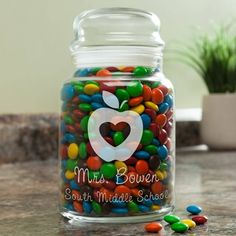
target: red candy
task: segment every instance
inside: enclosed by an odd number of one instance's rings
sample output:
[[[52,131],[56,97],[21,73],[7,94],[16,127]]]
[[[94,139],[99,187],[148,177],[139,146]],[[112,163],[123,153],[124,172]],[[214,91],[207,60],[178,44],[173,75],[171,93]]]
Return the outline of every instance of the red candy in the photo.
[[[130,107],[131,106],[136,106],[140,104],[143,100],[143,98],[144,97],[140,96],[138,97],[137,97],[130,99],[128,103]]]
[[[149,101],[150,100],[152,95],[152,91],[150,87],[146,85],[143,85],[143,96],[142,94],[143,98],[144,101]]]
[[[159,84],[158,89],[161,90],[164,96],[168,94],[169,90],[166,86],[162,85],[160,85]]]
[[[87,165],[89,169],[95,171],[95,170],[99,170],[102,164],[102,160],[97,156],[90,156],[87,160]]]
[[[200,215],[192,217],[192,219],[197,225],[204,224],[207,222],[208,218],[207,217],[202,215]]]
[[[156,104],[159,104],[163,102],[164,100],[164,96],[162,91],[158,88],[154,88],[152,91],[152,102]]]

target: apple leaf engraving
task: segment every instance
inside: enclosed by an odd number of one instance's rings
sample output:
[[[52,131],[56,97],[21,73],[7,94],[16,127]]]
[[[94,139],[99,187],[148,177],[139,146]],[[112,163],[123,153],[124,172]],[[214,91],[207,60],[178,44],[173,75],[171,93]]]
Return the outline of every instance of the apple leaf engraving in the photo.
[[[110,107],[115,108],[113,109],[118,109],[119,107],[119,101],[115,95],[107,91],[103,91],[102,96],[105,103]]]

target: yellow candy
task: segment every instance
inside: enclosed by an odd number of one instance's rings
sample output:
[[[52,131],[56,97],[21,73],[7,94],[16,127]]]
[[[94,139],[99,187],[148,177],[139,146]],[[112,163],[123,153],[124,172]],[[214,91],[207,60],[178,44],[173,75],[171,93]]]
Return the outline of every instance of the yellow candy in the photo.
[[[162,208],[158,205],[152,205],[151,209],[154,211],[156,210],[160,210]]]
[[[145,105],[146,107],[154,110],[157,111],[160,109],[158,107],[155,103],[148,101],[144,103],[146,104]]]
[[[65,173],[65,175],[66,179],[71,180],[75,177],[75,176],[74,172],[67,170]]]
[[[89,95],[93,95],[93,94],[98,92],[99,91],[99,87],[95,84],[88,84],[84,86],[84,93],[88,94]]]
[[[185,220],[181,220],[181,222],[187,224],[188,225],[190,229],[196,227],[196,223],[192,220],[190,219],[183,219]]]
[[[164,177],[164,180],[167,176],[167,172],[166,171],[162,171],[162,173]]]
[[[131,109],[133,111],[137,112],[138,114],[142,114],[143,113],[145,109],[144,105],[141,104]]]
[[[165,176],[164,175],[160,170],[157,170],[156,172],[156,176],[157,176],[159,180],[163,180]]]
[[[117,169],[119,174],[126,174],[128,169],[127,165],[123,162],[121,161],[115,161],[115,166]]]
[[[79,151],[79,148],[77,144],[75,143],[71,143],[68,148],[68,157],[71,159],[76,159],[78,155]]]

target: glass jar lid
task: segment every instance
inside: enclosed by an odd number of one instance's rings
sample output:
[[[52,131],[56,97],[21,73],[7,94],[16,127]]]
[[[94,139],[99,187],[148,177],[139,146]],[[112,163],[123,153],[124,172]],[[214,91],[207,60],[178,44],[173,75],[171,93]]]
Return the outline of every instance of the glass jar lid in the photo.
[[[164,47],[164,43],[159,34],[160,26],[159,18],[155,14],[141,10],[128,8],[103,8],[83,12],[75,18],[73,26],[75,38],[70,47],[71,52],[75,60],[77,66],[82,67],[86,64],[86,65],[90,66],[91,62],[97,66],[103,66],[109,62],[111,66],[121,65],[127,63],[134,65],[140,65],[153,66],[153,64],[162,53]],[[93,61],[89,62],[91,57]]]

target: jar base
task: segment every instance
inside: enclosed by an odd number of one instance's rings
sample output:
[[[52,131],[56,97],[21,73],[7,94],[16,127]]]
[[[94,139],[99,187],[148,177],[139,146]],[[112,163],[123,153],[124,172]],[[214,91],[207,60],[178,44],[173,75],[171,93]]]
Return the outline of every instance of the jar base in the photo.
[[[68,219],[69,219],[69,223],[75,225],[82,222],[87,223],[136,223],[140,223],[154,221],[158,220],[162,220],[165,215],[169,213],[173,212],[174,208],[173,204],[172,206],[156,211],[138,216],[132,216],[112,217],[96,217],[82,216],[66,209],[61,210],[61,215]]]

